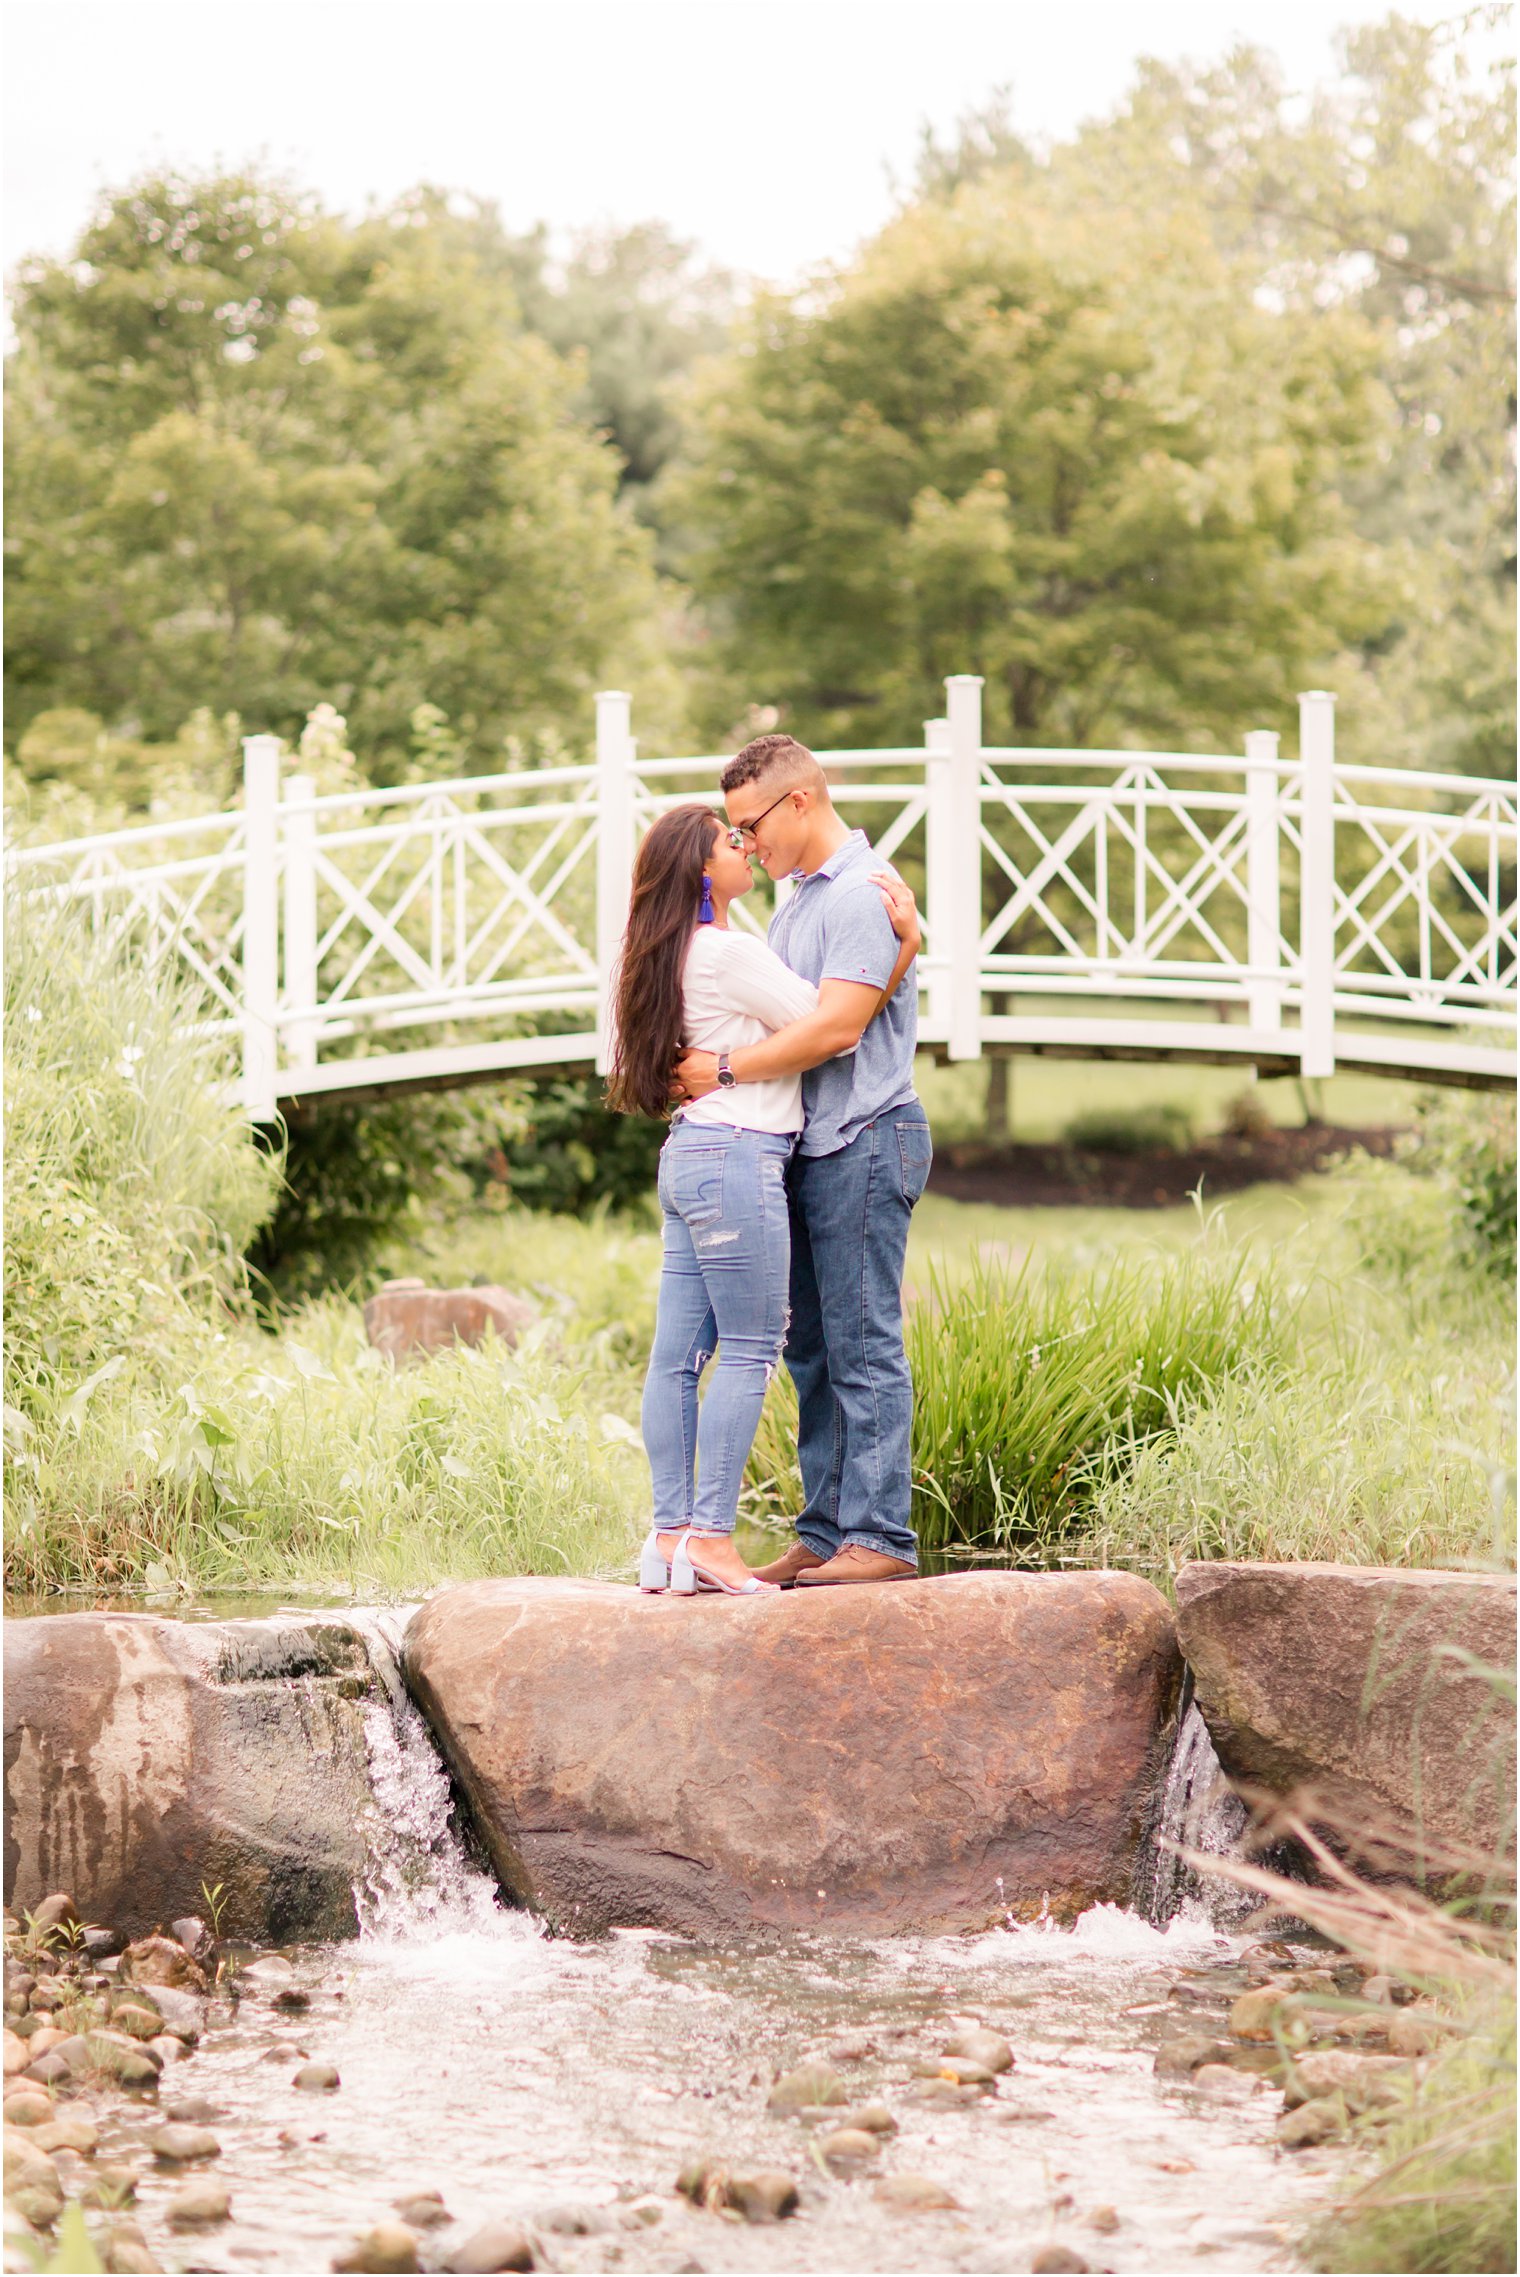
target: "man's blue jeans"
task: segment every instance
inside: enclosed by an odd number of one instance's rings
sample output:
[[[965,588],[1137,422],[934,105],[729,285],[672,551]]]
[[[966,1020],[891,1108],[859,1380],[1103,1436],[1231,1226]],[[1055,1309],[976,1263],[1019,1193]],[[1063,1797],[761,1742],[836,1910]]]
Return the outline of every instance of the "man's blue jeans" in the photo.
[[[663,1256],[655,1337],[643,1397],[643,1435],[652,1473],[654,1526],[666,1532],[689,1526],[708,1536],[733,1532],[743,1476],[769,1382],[779,1362],[786,1318],[789,1265],[789,1219],[784,1173],[795,1144],[793,1137],[677,1120],[661,1152],[658,1191],[664,1215]],[[716,1347],[718,1363],[699,1409],[698,1382]]]
[[[933,1151],[927,1117],[917,1101],[883,1113],[838,1152],[816,1157],[795,1156],[788,1172],[792,1238],[791,1317],[783,1354],[799,1396],[799,1455],[805,1502],[796,1529],[807,1546],[827,1559],[848,1542],[917,1564],[917,1543],[910,1524],[912,1381],[903,1343],[901,1287],[910,1215],[928,1176]]]

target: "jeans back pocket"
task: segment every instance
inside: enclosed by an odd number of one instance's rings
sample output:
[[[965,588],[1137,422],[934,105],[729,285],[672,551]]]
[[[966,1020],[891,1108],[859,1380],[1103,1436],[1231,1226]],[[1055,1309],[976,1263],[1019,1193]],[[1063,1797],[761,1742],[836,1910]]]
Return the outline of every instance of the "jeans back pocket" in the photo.
[[[915,1203],[923,1193],[932,1163],[932,1142],[927,1122],[912,1121],[896,1125],[903,1196],[910,1204]]]

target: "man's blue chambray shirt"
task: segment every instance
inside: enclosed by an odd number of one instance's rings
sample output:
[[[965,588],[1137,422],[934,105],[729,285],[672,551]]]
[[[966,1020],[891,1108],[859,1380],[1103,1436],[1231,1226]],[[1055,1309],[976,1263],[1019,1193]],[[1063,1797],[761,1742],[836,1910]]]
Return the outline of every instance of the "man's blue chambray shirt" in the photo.
[[[794,873],[794,890],[769,927],[769,944],[790,968],[815,984],[835,978],[883,989],[891,975],[900,946],[870,871],[886,867],[858,828],[813,874]],[[912,966],[888,1004],[867,1027],[855,1052],[833,1058],[802,1076],[806,1122],[799,1149],[804,1156],[825,1156],[845,1148],[876,1115],[914,1100],[913,1065],[917,1036],[917,974]]]

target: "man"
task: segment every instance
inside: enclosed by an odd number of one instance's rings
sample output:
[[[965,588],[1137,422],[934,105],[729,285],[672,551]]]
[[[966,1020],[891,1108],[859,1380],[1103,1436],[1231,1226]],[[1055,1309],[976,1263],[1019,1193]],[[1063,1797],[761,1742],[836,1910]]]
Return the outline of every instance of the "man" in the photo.
[[[794,890],[771,924],[769,942],[787,964],[819,987],[818,1011],[757,1044],[731,1052],[727,1073],[741,1084],[802,1071],[806,1124],[788,1178],[791,1227],[791,1315],[783,1354],[799,1396],[799,1460],[805,1496],[795,1545],[759,1575],[782,1586],[810,1587],[909,1579],[917,1570],[917,1543],[910,1524],[912,1384],[902,1338],[901,1285],[909,1217],[927,1179],[931,1158],[929,1123],[912,1085],[917,1028],[916,977],[911,969],[876,1020],[870,1018],[896,962],[898,943],[871,872],[880,865],[864,833],[844,826],[813,753],[789,736],[768,733],[747,744],[723,770],[721,782],[731,823],[772,878],[791,877]],[[676,1078],[689,1097],[703,1096],[720,1079],[714,1055],[692,1050],[680,1060]]]

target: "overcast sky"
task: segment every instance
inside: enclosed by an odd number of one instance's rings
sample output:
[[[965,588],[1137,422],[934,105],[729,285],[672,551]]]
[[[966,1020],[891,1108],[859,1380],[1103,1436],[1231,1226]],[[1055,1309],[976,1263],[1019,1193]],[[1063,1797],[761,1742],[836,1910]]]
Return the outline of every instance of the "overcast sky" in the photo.
[[[68,248],[99,194],[152,162],[193,169],[265,158],[349,211],[425,179],[494,198],[513,229],[544,219],[561,229],[661,216],[727,266],[780,281],[847,251],[887,216],[890,170],[908,176],[924,121],[943,131],[1002,82],[1013,84],[1015,122],[1026,135],[1058,137],[1117,101],[1139,55],[1217,57],[1238,37],[1270,47],[1299,87],[1329,71],[1335,25],[1385,14],[1387,9],[1312,0],[738,0],[409,0],[110,0],[6,0],[4,260]],[[1453,13],[1453,0],[1404,0],[1404,13],[1434,21]]]

